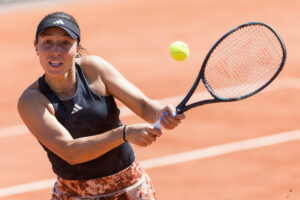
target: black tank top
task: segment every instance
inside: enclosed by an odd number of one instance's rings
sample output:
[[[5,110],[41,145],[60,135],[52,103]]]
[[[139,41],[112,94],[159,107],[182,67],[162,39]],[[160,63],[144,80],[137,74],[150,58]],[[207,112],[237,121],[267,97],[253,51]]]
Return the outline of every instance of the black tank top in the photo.
[[[74,139],[99,134],[121,126],[122,124],[119,118],[120,111],[117,107],[113,96],[101,96],[92,91],[80,66],[76,63],[77,93],[70,99],[61,101],[45,82],[45,75],[39,78],[39,90],[47,97],[54,107],[57,120],[67,129]],[[71,165],[42,145],[46,151],[49,159],[52,165],[53,170],[55,174],[62,178],[72,180],[82,180],[98,178],[111,175],[120,171],[128,167],[134,161],[135,157],[134,153],[129,143],[125,142],[107,153],[93,160],[79,164]]]

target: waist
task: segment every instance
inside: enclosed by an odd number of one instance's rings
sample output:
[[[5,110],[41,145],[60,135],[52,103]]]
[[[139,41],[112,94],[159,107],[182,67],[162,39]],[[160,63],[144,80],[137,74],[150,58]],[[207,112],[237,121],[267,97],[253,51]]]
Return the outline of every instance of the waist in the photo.
[[[48,157],[52,165],[52,169],[56,175],[64,179],[71,180],[87,180],[96,178],[105,177],[116,173],[126,168],[132,164],[135,159],[135,155],[131,146],[128,142],[122,144],[114,149],[99,157],[93,160],[75,165],[71,165],[50,151],[48,151]]]

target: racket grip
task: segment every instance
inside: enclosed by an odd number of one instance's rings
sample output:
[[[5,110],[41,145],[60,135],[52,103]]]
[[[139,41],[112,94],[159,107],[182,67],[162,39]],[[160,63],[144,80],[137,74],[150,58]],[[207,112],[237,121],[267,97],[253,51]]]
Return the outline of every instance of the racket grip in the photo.
[[[162,127],[160,121],[160,119],[158,120],[153,124],[154,128],[161,129]]]
[[[160,122],[161,120],[161,118],[160,118],[153,124],[154,128],[161,129],[162,127]],[[173,117],[177,116],[176,115],[176,113],[172,112],[171,115]]]

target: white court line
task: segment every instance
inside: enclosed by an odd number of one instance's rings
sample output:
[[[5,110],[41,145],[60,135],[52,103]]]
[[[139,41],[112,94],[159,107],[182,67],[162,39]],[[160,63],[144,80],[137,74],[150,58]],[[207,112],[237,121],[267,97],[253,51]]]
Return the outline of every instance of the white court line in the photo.
[[[300,130],[293,130],[295,131],[285,132],[281,133],[252,139],[244,140],[236,142],[225,144],[204,148],[186,152],[171,155],[163,157],[156,158],[143,161],[141,163],[144,168],[149,169],[159,167],[176,164],[184,162],[212,157],[230,153],[242,151],[262,147],[283,143],[300,139]]]
[[[281,79],[276,80],[268,87],[264,90],[262,91],[264,92],[268,91],[272,91],[284,89],[300,89],[300,78],[286,77]],[[28,133],[28,130],[25,125],[16,125],[9,127],[0,129],[0,139],[9,137],[14,136],[26,134]],[[168,98],[160,99],[159,101],[164,105],[172,104],[175,105],[179,103],[184,97],[186,95],[180,95],[182,96],[177,96]],[[120,107],[121,115],[119,116],[123,117],[126,117],[134,115],[134,114],[131,110],[124,106]],[[206,92],[199,92],[201,93],[196,93],[192,96],[191,101],[196,98],[200,98],[205,96]]]
[[[230,143],[189,151],[157,158],[146,160],[140,162],[143,168],[147,169],[151,169],[164,166],[177,164],[185,162],[197,160],[226,154],[264,147],[277,144],[285,143],[291,141],[300,140],[300,129],[297,130],[266,136]],[[39,181],[29,183],[11,186],[10,187],[0,188],[0,197],[5,197],[19,194],[27,192],[31,192],[40,190],[45,189],[52,188],[55,182],[55,179],[49,179],[45,180]]]
[[[33,182],[25,184],[16,185],[9,187],[4,188],[0,188],[0,197],[5,197],[13,195],[21,194],[27,192],[31,192],[49,188],[53,187],[54,183],[55,183],[56,179],[47,179],[49,180],[45,180]]]
[[[13,126],[5,128],[0,129],[0,139],[3,138],[14,136],[21,135],[28,133],[28,130],[25,125],[16,125],[14,126]]]

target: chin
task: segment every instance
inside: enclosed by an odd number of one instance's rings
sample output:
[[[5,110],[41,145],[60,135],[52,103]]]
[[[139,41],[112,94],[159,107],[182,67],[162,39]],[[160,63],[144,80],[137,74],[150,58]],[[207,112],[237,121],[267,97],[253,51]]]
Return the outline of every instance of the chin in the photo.
[[[45,73],[51,76],[60,76],[65,74],[68,70],[64,68],[58,68],[48,67],[45,71]]]

